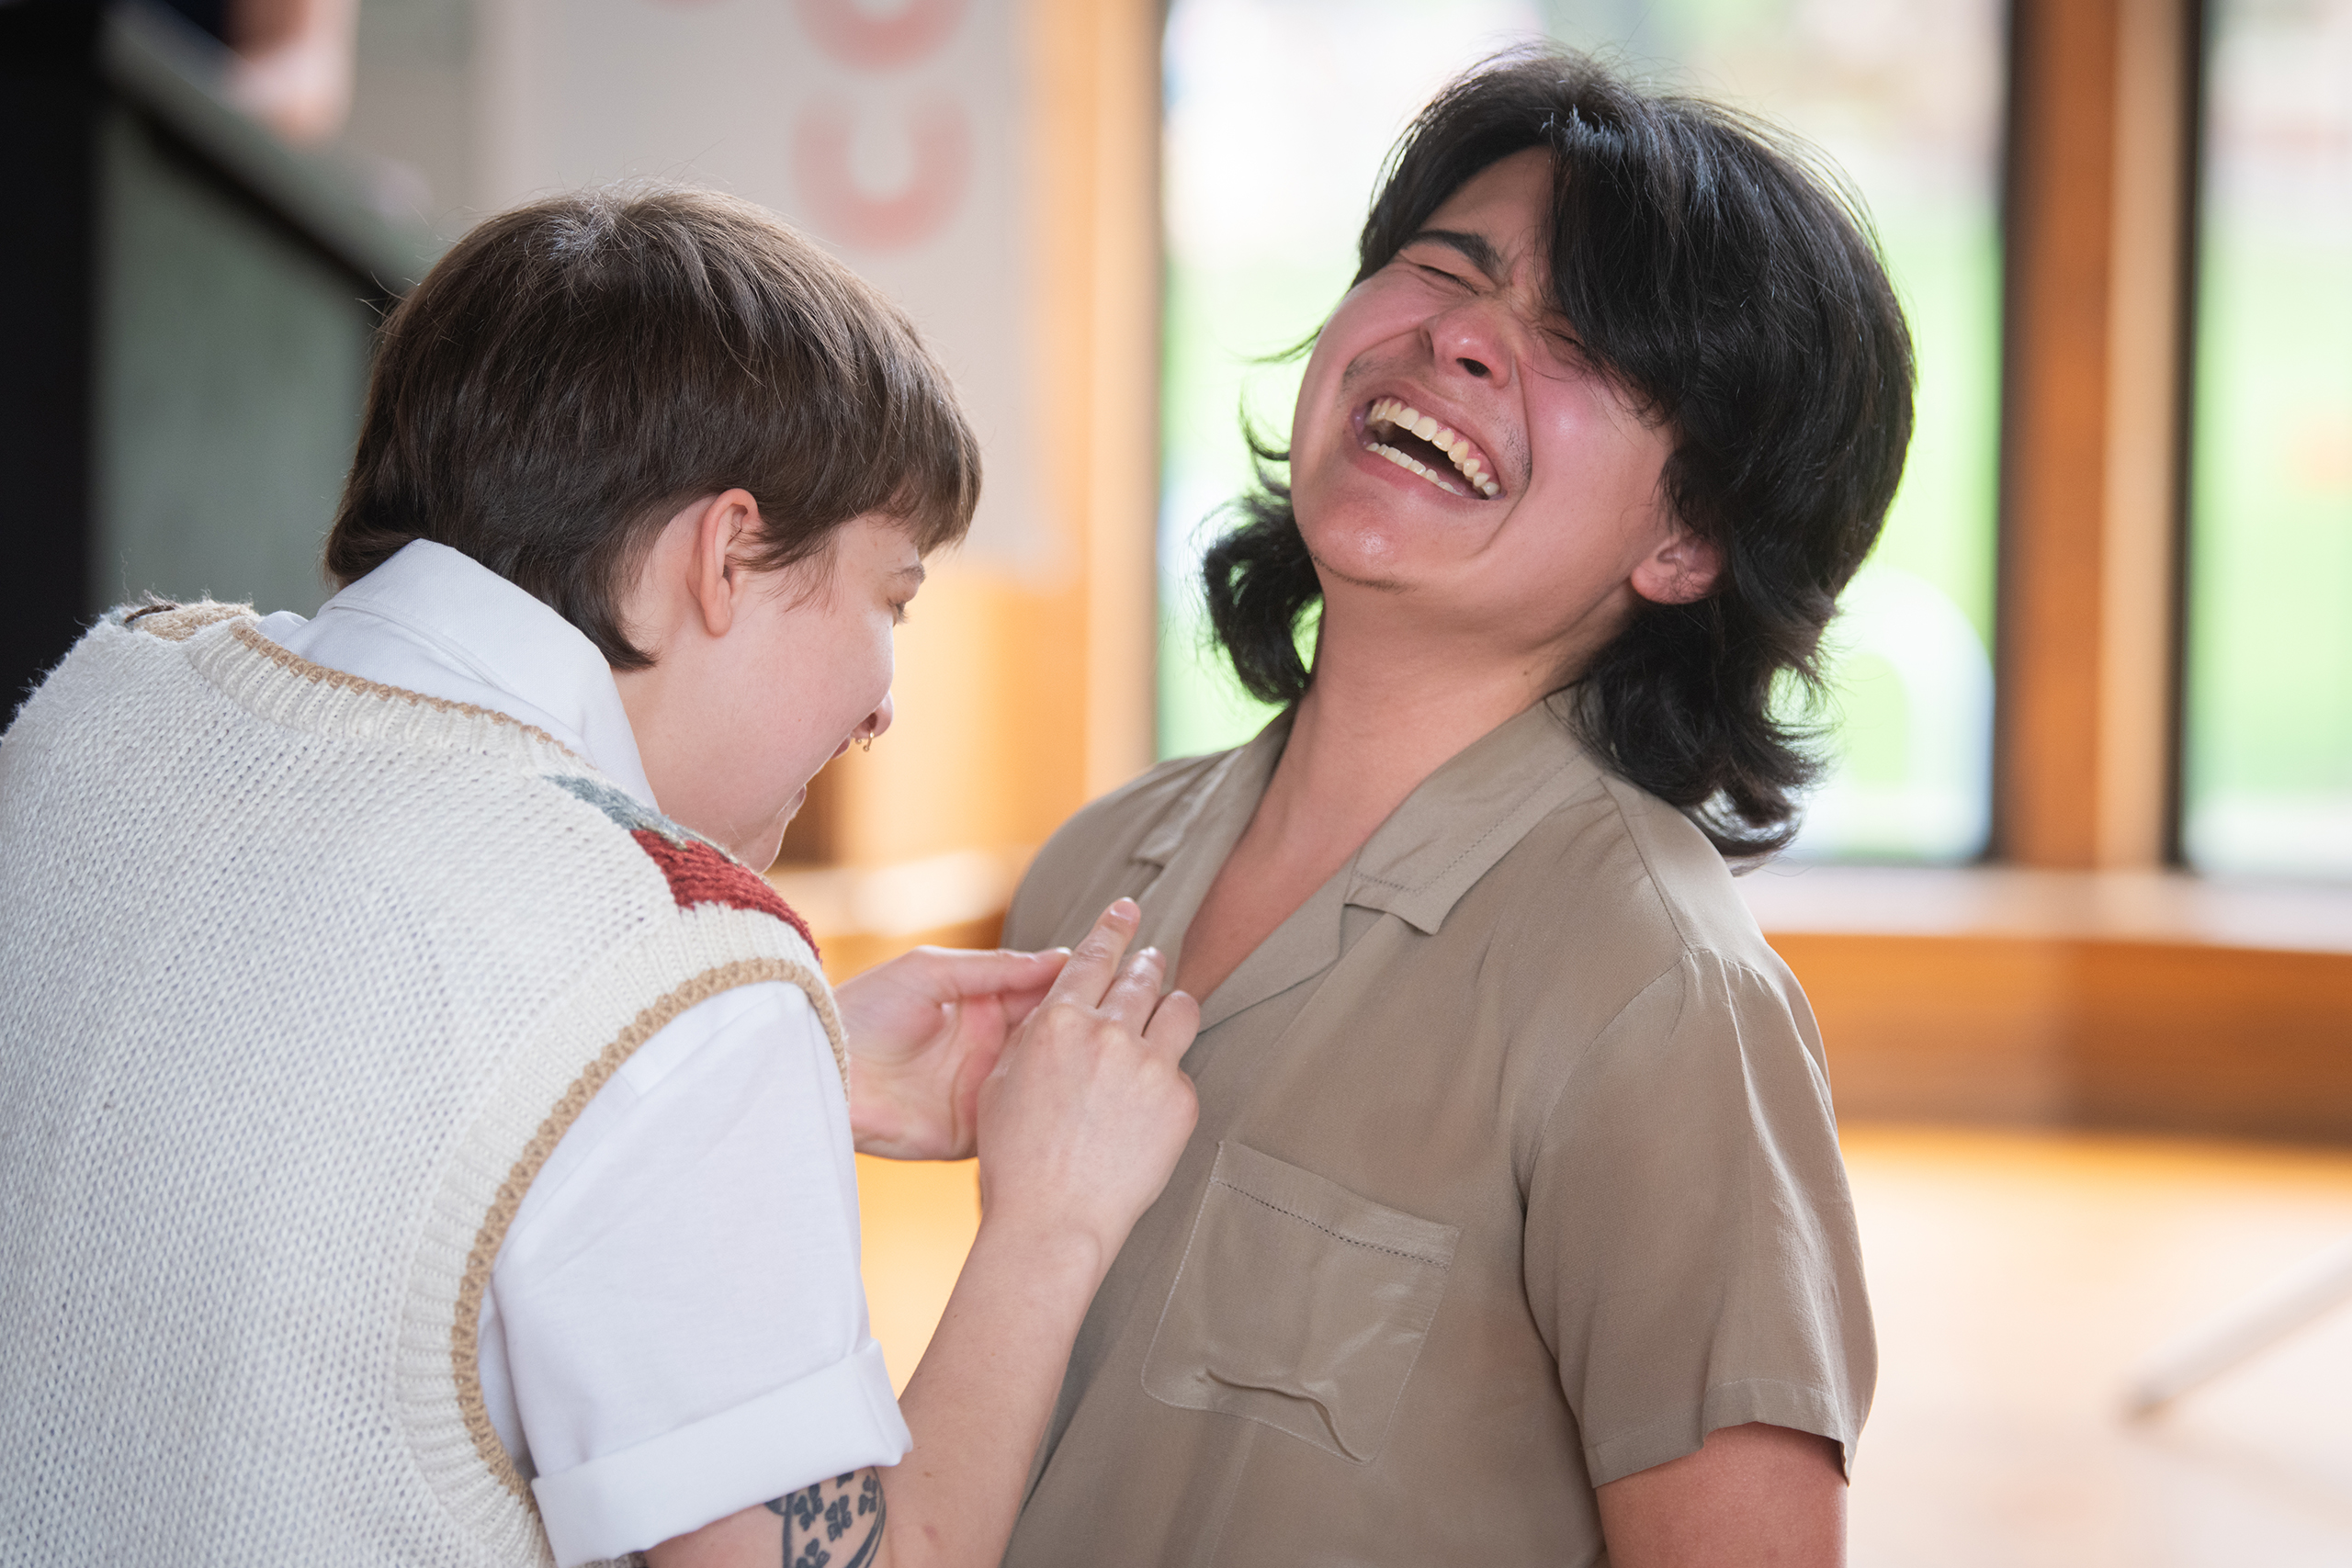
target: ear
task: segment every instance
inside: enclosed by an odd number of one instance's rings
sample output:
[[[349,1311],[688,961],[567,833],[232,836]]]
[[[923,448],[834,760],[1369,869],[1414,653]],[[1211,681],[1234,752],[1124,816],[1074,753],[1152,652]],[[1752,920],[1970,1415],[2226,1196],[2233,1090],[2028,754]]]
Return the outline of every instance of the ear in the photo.
[[[1721,548],[1678,523],[1667,541],[1635,565],[1628,581],[1641,598],[1657,604],[1678,604],[1698,601],[1713,592],[1722,573]]]
[[[730,630],[735,614],[751,584],[751,571],[739,557],[760,532],[761,519],[756,500],[745,490],[732,488],[690,508],[692,540],[686,583],[709,637],[723,637]]]

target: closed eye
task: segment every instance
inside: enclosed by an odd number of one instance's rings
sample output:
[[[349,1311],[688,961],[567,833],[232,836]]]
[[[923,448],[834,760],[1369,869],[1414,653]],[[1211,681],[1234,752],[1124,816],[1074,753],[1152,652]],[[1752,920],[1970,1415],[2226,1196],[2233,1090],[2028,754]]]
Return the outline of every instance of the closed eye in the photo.
[[[1465,264],[1487,279],[1501,279],[1508,272],[1503,257],[1491,242],[1478,233],[1428,228],[1412,236],[1399,250],[1416,254],[1409,257],[1418,267],[1467,287],[1469,282],[1455,274],[1419,259],[1430,254],[1444,254]]]

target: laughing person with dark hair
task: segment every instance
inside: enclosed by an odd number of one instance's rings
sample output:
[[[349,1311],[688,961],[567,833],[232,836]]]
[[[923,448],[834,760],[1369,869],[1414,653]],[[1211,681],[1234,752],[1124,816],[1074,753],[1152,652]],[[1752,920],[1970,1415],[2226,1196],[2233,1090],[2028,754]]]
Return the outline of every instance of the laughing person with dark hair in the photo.
[[[1806,1002],[1735,892],[1731,870],[1787,842],[1812,764],[1772,705],[1782,679],[1815,681],[1818,637],[1883,521],[1910,434],[1912,356],[1905,322],[1862,221],[1833,185],[1762,128],[1703,103],[1644,96],[1576,56],[1534,51],[1503,57],[1450,86],[1413,124],[1364,227],[1357,279],[1314,340],[1286,453],[1206,558],[1214,626],[1246,685],[1286,710],[1238,751],[1169,763],[1083,812],[1047,845],[1014,902],[1008,941],[1067,941],[1111,897],[1131,897],[1204,1017],[1189,1055],[1201,1118],[1170,1186],[1134,1230],[1083,1325],[1007,1561],[1014,1568],[1340,1562],[1829,1564],[1842,1560],[1844,1479],[1874,1384],[1875,1349],[1820,1041]],[[1311,670],[1295,650],[1302,616],[1321,605]]]

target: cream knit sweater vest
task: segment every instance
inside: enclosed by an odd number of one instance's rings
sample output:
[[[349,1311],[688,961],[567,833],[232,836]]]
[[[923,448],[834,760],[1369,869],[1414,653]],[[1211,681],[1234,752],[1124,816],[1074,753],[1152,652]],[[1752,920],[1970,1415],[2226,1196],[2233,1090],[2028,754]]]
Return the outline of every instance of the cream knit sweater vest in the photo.
[[[499,1446],[481,1400],[474,1337],[483,1292],[508,1222],[556,1142],[616,1066],[673,1016],[727,987],[775,978],[804,987],[841,1055],[839,1015],[798,924],[758,876],[609,785],[548,736],[500,716],[369,683],[301,661],[256,635],[248,610],[214,605],[107,617],[30,698],[0,746],[0,1563],[37,1565],[512,1565],[550,1561],[528,1491]]]

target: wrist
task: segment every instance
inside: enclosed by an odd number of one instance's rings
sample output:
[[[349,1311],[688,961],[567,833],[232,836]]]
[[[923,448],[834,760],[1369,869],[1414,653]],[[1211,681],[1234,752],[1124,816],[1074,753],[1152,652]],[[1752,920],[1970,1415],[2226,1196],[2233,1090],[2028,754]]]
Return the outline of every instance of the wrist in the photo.
[[[889,1135],[895,1133],[903,1118],[889,1075],[865,1059],[853,1047],[847,1054],[847,1095],[849,1117],[854,1135],[862,1143],[870,1134]]]
[[[984,1205],[981,1224],[974,1242],[973,1257],[987,1256],[1016,1269],[1045,1291],[1074,1292],[1083,1308],[1106,1274],[1116,1250],[1083,1226],[1004,1211],[997,1206]]]

